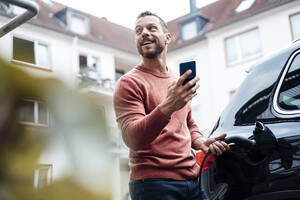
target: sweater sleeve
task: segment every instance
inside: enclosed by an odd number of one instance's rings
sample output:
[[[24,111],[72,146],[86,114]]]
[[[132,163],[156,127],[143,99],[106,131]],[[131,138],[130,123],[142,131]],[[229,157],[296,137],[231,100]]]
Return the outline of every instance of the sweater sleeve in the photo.
[[[187,123],[191,136],[192,146],[193,148],[193,142],[200,137],[203,137],[203,134],[200,132],[198,127],[192,117],[192,114],[191,109],[188,113],[187,119]]]
[[[137,85],[134,81],[129,80],[123,77],[117,84],[114,93],[113,102],[118,125],[121,130],[123,139],[126,145],[130,148],[134,150],[138,150],[149,144],[159,135],[162,130],[169,122],[169,118],[162,113],[157,106],[151,113],[146,114],[145,111],[142,93],[141,89]]]

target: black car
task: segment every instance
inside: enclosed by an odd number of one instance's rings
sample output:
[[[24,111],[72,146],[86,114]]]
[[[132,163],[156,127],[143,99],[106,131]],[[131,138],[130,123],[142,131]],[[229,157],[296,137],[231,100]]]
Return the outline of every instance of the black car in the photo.
[[[256,144],[246,147],[242,144],[232,143],[230,150],[226,152],[221,156],[217,158],[215,162],[209,169],[202,173],[202,187],[206,192],[210,199],[239,200],[293,200],[300,199],[300,40],[293,42],[291,46],[262,61],[258,64],[250,68],[247,76],[232,98],[230,102],[221,115],[210,136],[218,135],[225,132],[228,138],[233,137],[238,137],[248,139]],[[254,133],[255,128],[263,130],[263,132],[256,135]],[[264,133],[267,129],[268,133]]]

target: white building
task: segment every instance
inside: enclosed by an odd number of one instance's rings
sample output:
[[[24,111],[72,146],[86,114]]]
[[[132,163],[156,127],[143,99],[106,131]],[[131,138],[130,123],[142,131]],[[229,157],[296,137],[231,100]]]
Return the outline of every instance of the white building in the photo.
[[[200,88],[197,96],[193,102],[193,115],[203,133],[208,134],[217,120],[220,113],[227,103],[246,75],[246,70],[253,64],[272,53],[288,45],[296,38],[300,37],[300,1],[294,0],[220,0],[199,9],[193,7],[196,1],[191,1],[191,13],[168,22],[170,32],[175,36],[173,43],[169,44],[168,65],[173,71],[178,72],[179,63],[185,60],[197,60],[197,73],[200,78]],[[68,85],[75,88],[80,86],[99,100],[99,107],[103,110],[110,124],[110,134],[116,146],[115,153],[116,183],[120,186],[116,189],[115,199],[122,199],[128,193],[128,153],[121,141],[120,133],[116,124],[112,106],[112,94],[115,81],[139,62],[139,57],[134,46],[134,31],[110,22],[103,18],[97,18],[86,13],[66,7],[60,4],[36,0],[40,7],[38,16],[0,39],[0,55],[9,61],[20,66],[20,68],[40,76],[59,78]],[[42,102],[30,99],[23,104],[41,115],[29,116],[25,115],[21,122],[29,126],[49,126],[49,119]],[[4,23],[21,10],[1,2],[0,24]],[[50,159],[48,165],[53,171],[53,179],[57,178],[56,167]]]
[[[17,28],[0,39],[0,53],[1,57],[22,69],[35,75],[43,77],[51,77],[58,78],[71,88],[79,88],[88,93],[98,102],[100,110],[104,112],[109,124],[109,132],[112,142],[116,147],[113,149],[115,162],[112,167],[115,168],[114,178],[117,185],[114,191],[115,199],[118,199],[126,193],[126,189],[128,177],[128,153],[121,142],[119,130],[116,124],[112,106],[112,98],[113,90],[116,80],[138,62],[138,58],[137,51],[135,50],[133,30],[127,28],[110,22],[103,18],[99,18],[77,10],[72,9],[60,4],[49,1],[36,0],[35,2],[39,5],[39,11],[38,15],[28,22]],[[23,108],[20,114],[20,122],[30,128],[35,128],[46,129],[51,126],[51,119],[48,110],[43,101],[36,99],[24,99]],[[35,173],[35,180],[33,186],[38,188],[46,183],[40,182],[45,180],[48,184],[53,180],[59,179],[63,172],[67,172],[62,156],[58,155],[56,160],[53,156],[44,156],[41,158],[40,167]],[[7,22],[16,15],[25,11],[20,8],[0,1],[0,24],[2,25]],[[126,184],[120,184],[120,180],[124,179],[123,174],[125,175],[125,180]],[[126,173],[120,173],[120,169],[126,170]]]
[[[246,75],[247,69],[253,64],[272,53],[288,45],[296,38],[300,38],[300,1],[294,0],[239,0],[235,1],[219,0],[214,3],[193,11],[189,14],[168,22],[169,30],[175,35],[176,39],[169,47],[168,63],[177,73],[179,63],[183,60],[188,60],[193,59],[197,61],[197,73],[200,78],[200,88],[197,96],[193,103],[193,115],[201,130],[206,134],[210,132],[217,120],[219,115],[243,80]]]

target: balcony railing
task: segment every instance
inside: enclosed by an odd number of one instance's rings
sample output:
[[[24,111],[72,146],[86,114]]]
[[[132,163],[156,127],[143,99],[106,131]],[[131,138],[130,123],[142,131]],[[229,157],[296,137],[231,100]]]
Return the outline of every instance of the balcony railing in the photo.
[[[114,80],[113,80],[109,78],[101,78],[95,68],[91,67],[83,67],[80,72],[78,76],[79,78],[79,88],[92,88],[97,90],[97,89],[109,91],[113,91],[115,83]]]

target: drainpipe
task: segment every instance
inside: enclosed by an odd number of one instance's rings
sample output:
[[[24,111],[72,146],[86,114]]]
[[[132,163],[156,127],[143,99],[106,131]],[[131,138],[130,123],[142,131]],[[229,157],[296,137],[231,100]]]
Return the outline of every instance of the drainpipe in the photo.
[[[7,23],[0,27],[0,38],[6,34],[24,23],[29,20],[36,15],[37,15],[39,8],[37,4],[29,0],[0,0],[1,1],[21,7],[27,10],[27,11],[17,16],[12,19]]]

